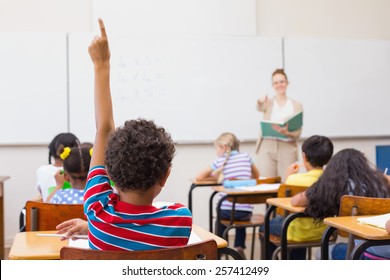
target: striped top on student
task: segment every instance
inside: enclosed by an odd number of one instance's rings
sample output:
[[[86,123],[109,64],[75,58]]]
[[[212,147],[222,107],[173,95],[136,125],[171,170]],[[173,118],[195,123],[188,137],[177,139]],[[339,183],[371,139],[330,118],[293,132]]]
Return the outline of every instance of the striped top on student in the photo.
[[[84,195],[84,211],[88,220],[88,229],[89,241],[91,249],[110,250],[148,250],[167,247],[173,247],[186,245],[189,239],[192,225],[192,218],[189,209],[180,204],[174,204],[170,206],[153,207],[153,201],[163,188],[170,173],[172,160],[175,152],[174,144],[169,134],[162,127],[158,127],[154,122],[141,119],[126,121],[123,126],[115,129],[112,106],[110,87],[110,52],[105,28],[103,22],[99,18],[100,35],[91,42],[88,50],[94,66],[95,84],[94,100],[95,108],[96,134],[88,179]],[[113,188],[110,184],[110,179],[116,184]]]

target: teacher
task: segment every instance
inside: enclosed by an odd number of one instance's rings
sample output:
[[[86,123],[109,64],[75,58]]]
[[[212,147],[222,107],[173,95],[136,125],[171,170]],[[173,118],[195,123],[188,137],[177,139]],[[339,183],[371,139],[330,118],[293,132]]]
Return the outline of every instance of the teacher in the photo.
[[[258,167],[261,175],[267,177],[274,177],[278,176],[282,177],[282,181],[285,181],[285,176],[288,166],[297,161],[298,159],[297,145],[296,141],[301,134],[302,128],[294,131],[288,131],[288,125],[282,127],[277,125],[271,127],[278,132],[288,137],[284,139],[267,138],[263,138],[261,133],[256,145],[256,153],[258,156]],[[302,111],[303,111],[302,104],[288,97],[286,92],[289,82],[286,74],[283,69],[276,69],[272,75],[272,85],[275,92],[275,96],[269,99],[267,95],[258,99],[257,104],[257,110],[264,113],[263,120],[267,120],[277,122],[283,122],[290,117]]]

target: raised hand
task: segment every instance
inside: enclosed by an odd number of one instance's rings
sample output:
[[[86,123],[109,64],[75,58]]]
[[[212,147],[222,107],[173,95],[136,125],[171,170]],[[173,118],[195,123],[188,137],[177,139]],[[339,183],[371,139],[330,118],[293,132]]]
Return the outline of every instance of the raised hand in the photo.
[[[110,59],[110,52],[109,48],[108,39],[103,21],[100,19],[98,19],[100,30],[100,36],[96,36],[92,41],[88,49],[91,59],[95,66],[97,66],[102,63],[108,63]]]

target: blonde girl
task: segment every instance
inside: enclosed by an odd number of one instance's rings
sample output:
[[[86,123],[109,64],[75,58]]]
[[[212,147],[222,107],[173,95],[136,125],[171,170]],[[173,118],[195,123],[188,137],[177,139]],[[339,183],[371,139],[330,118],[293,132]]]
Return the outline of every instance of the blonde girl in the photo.
[[[239,152],[239,146],[240,142],[234,134],[229,132],[225,132],[216,139],[215,144],[217,158],[211,165],[201,172],[199,174],[196,178],[198,180],[203,180],[211,177],[221,183],[225,180],[232,179],[246,179],[259,178],[259,172],[257,168],[248,153]],[[245,221],[250,219],[252,215],[253,206],[248,204],[235,204],[235,219]],[[235,247],[240,254],[244,256],[245,243],[246,233],[245,228],[236,228]],[[221,204],[221,219],[230,219],[230,214],[233,204],[226,200]],[[226,228],[224,225],[220,224],[218,227],[218,234],[221,235]]]

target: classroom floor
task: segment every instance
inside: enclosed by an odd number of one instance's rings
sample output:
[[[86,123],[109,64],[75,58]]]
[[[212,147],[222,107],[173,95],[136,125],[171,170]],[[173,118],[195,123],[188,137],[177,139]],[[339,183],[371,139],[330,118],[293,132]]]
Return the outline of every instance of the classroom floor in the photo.
[[[246,246],[247,248],[245,250],[246,259],[250,260],[251,246],[252,239],[252,235],[251,233],[247,233],[246,242]],[[256,235],[255,239],[254,260],[260,260],[260,254],[261,246],[259,238],[257,234]],[[229,238],[229,247],[233,248],[234,242],[234,235],[231,235]],[[316,259],[316,255],[317,251],[321,248],[313,248],[312,251],[312,259],[314,260]]]

